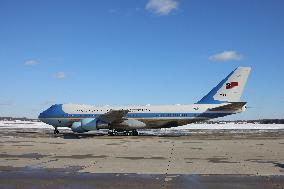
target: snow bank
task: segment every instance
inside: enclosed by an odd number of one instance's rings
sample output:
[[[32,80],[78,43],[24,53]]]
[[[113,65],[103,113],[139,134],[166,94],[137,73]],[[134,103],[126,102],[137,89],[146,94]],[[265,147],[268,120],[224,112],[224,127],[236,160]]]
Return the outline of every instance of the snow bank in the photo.
[[[46,124],[42,122],[38,122],[24,121],[14,120],[16,121],[0,121],[0,129],[9,128],[40,128],[51,129],[55,129],[50,125]]]
[[[193,129],[200,130],[206,130],[210,129],[215,130],[255,130],[253,129],[261,130],[280,129],[284,129],[284,124],[254,124],[250,123],[242,124],[229,123],[225,124],[190,124],[182,126],[165,129],[166,130],[189,130],[187,129],[195,130]]]

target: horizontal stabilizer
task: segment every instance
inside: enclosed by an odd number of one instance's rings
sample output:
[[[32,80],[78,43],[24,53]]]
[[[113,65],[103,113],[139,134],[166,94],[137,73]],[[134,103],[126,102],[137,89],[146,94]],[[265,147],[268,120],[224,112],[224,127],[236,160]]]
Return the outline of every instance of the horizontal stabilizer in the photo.
[[[231,102],[231,103],[221,106],[213,108],[207,109],[210,111],[236,111],[242,109],[243,107],[246,103],[247,102]]]

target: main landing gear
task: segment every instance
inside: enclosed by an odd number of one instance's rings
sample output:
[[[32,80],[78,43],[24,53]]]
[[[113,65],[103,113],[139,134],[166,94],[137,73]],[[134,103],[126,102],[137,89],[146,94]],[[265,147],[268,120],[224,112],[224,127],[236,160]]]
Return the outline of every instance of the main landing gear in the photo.
[[[132,136],[138,136],[139,134],[137,130],[109,130],[108,133],[109,136],[119,135]]]
[[[132,132],[132,136],[138,136],[139,134],[137,130],[133,130]]]
[[[56,128],[55,127],[54,134],[59,134],[59,130]]]
[[[109,130],[108,132],[108,136],[113,136],[115,132],[113,130]]]

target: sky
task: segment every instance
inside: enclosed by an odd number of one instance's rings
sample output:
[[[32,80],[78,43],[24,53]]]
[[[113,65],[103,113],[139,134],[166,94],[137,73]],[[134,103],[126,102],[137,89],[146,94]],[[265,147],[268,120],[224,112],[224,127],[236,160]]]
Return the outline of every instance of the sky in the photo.
[[[252,71],[241,100],[248,102],[248,109],[245,113],[227,117],[232,119],[284,118],[284,75],[284,0],[240,0],[236,1],[220,0],[77,0],[0,0],[0,78],[1,82],[0,99],[0,116],[23,116],[35,118],[39,113],[53,104],[60,103],[73,103],[103,105],[154,104],[191,104],[196,102],[205,95],[234,69],[239,66],[252,66]]]

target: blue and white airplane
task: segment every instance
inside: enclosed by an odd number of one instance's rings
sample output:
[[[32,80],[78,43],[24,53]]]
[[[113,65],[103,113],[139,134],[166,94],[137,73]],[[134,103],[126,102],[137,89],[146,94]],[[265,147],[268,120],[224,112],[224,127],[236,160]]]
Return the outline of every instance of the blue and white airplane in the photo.
[[[51,125],[55,128],[54,133],[59,134],[58,127],[69,127],[73,132],[80,133],[102,129],[109,129],[109,136],[119,132],[123,132],[127,134],[138,135],[137,130],[142,129],[164,128],[175,127],[188,124],[225,116],[245,111],[246,107],[246,102],[241,102],[240,99],[249,74],[251,69],[250,67],[239,67],[233,71],[204,97],[196,103],[191,105],[161,105],[117,106],[98,106],[71,104],[56,104],[41,113],[38,118],[43,122]]]

